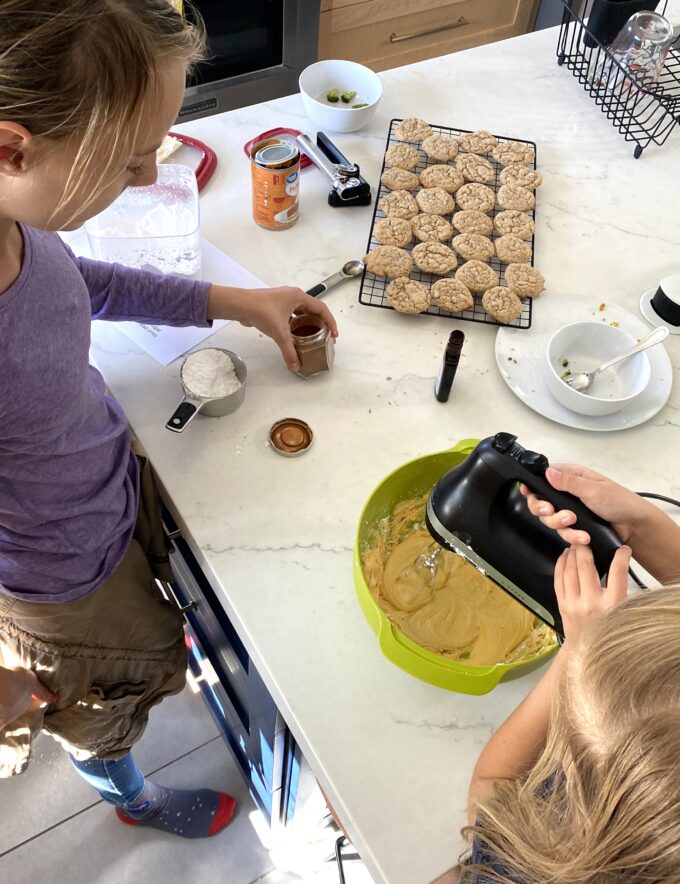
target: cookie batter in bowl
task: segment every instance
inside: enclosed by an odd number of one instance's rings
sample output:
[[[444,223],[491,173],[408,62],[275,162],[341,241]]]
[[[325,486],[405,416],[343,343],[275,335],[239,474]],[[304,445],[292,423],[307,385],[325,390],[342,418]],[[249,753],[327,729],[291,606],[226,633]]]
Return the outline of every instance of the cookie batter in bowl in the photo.
[[[490,666],[531,656],[540,648],[554,643],[553,633],[522,606],[459,556],[443,549],[433,541],[422,520],[427,497],[397,505],[392,517],[382,520],[363,556],[364,573],[372,595],[389,620],[406,636],[421,647],[447,658],[479,666]]]

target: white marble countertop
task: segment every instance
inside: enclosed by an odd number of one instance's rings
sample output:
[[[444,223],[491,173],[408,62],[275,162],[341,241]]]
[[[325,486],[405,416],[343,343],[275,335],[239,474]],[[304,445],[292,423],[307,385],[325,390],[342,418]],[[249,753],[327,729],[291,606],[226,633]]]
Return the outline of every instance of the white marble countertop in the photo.
[[[92,353],[153,461],[166,495],[294,735],[345,824],[376,881],[403,884],[427,882],[456,863],[469,776],[483,742],[537,680],[537,673],[502,685],[485,697],[461,696],[420,683],[385,660],[354,596],[351,553],[360,510],[374,487],[388,472],[410,458],[449,447],[458,440],[508,430],[553,460],[579,460],[634,486],[680,496],[676,453],[680,400],[680,337],[669,340],[676,384],[669,403],[654,419],[637,428],[609,435],[569,430],[524,407],[503,383],[493,361],[496,328],[461,322],[468,340],[449,403],[437,403],[431,391],[452,322],[434,317],[410,317],[357,304],[358,282],[349,282],[327,296],[341,328],[333,374],[306,382],[288,373],[272,343],[233,323],[209,341],[241,353],[250,368],[245,403],[233,416],[219,420],[200,417],[180,436],[163,428],[179,397],[179,361],[163,369],[111,325],[95,323]],[[680,141],[676,133],[662,149],[651,147],[640,161],[555,57],[556,31],[543,32],[382,73],[385,95],[370,129],[333,138],[373,184],[377,181],[390,118],[417,115],[435,123],[535,140],[544,181],[537,202],[536,262],[548,280],[546,298],[564,300],[564,320],[569,321],[569,294],[593,296],[594,302],[613,300],[636,313],[640,293],[680,267]],[[241,145],[257,134],[280,124],[313,132],[297,95],[185,125],[182,130],[206,141],[217,151],[220,167],[201,199],[203,235],[271,285],[288,283],[307,288],[365,251],[373,208],[332,209],[326,203],[327,185],[314,168],[302,174],[300,223],[285,232],[263,231],[250,220],[250,170]],[[293,415],[308,420],[317,435],[313,449],[301,459],[283,459],[266,447],[267,429],[276,418]]]

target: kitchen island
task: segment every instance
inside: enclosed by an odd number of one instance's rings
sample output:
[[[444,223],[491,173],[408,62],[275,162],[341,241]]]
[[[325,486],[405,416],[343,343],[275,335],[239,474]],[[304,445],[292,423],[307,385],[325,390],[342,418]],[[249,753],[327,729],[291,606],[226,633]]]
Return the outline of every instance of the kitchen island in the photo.
[[[167,504],[285,720],[376,881],[392,884],[424,884],[451,867],[458,857],[469,776],[483,743],[538,679],[540,671],[505,683],[484,697],[465,696],[430,687],[398,669],[384,658],[354,596],[352,554],[359,513],[370,492],[388,472],[413,457],[447,448],[460,439],[509,431],[554,461],[580,461],[631,486],[680,497],[677,444],[680,421],[680,337],[667,342],[676,382],[668,405],[640,427],[612,433],[582,432],[551,422],[522,404],[501,380],[494,358],[495,327],[426,316],[407,316],[358,304],[354,280],[327,295],[341,329],[332,374],[305,381],[287,372],[276,347],[254,331],[232,323],[206,342],[234,350],[246,360],[249,374],[245,402],[234,415],[219,419],[199,418],[180,436],[163,427],[179,398],[179,360],[164,369],[110,324],[94,323],[92,355],[152,460]],[[380,74],[386,91],[371,126],[353,135],[330,135],[376,187],[390,119],[417,115],[433,123],[536,141],[544,185],[538,192],[535,262],[546,278],[545,299],[564,301],[564,323],[570,321],[569,296],[616,302],[636,314],[640,294],[680,268],[680,139],[676,132],[663,148],[650,147],[639,161],[569,73],[555,59],[556,31],[548,30]],[[283,125],[314,133],[297,95],[178,127],[214,147],[220,160],[216,175],[201,198],[203,236],[272,286],[292,283],[306,289],[365,252],[373,208],[330,208],[327,183],[314,167],[302,173],[300,220],[292,229],[275,233],[256,227],[250,216],[250,169],[241,146],[261,132]],[[305,419],[316,433],[312,450],[298,459],[282,459],[267,446],[268,427],[287,415]],[[450,401],[437,403],[432,389],[449,332],[462,327],[467,338]],[[544,303],[534,302],[535,322]]]

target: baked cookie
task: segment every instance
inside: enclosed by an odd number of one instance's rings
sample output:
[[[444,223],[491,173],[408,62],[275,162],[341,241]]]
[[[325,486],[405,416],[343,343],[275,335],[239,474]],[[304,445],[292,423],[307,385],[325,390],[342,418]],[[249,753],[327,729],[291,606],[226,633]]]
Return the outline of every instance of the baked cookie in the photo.
[[[489,153],[497,146],[498,142],[497,138],[491,134],[483,130],[478,130],[462,136],[458,139],[459,149],[475,154],[484,154]]]
[[[413,191],[419,184],[419,180],[418,175],[413,172],[399,168],[389,168],[381,175],[381,183],[390,190],[400,190]]]
[[[506,166],[501,170],[499,178],[502,184],[513,184],[529,190],[534,190],[542,184],[542,175],[534,169],[522,164],[511,164]]]
[[[532,250],[528,242],[513,234],[507,234],[497,238],[494,243],[496,254],[501,261],[508,263],[515,263],[523,264],[531,262]]]
[[[455,213],[452,218],[453,227],[461,233],[467,233],[488,236],[492,233],[493,227],[493,223],[491,217],[483,212],[476,210],[466,209]]]
[[[381,244],[402,247],[407,245],[412,241],[413,233],[410,220],[389,216],[386,218],[382,219],[376,223],[374,230],[375,237]]]
[[[527,211],[531,209],[535,206],[535,197],[532,191],[514,184],[504,184],[498,189],[497,200],[499,205],[504,209],[512,209],[520,211]]]
[[[394,278],[409,275],[414,265],[410,253],[401,248],[389,245],[381,245],[372,249],[363,259],[368,271],[376,276]]]
[[[488,264],[478,260],[471,260],[462,265],[457,271],[455,275],[456,280],[461,281],[472,293],[481,293],[498,284],[498,279],[496,274]]]
[[[445,135],[433,134],[423,140],[421,145],[426,154],[432,159],[442,162],[447,162],[455,159],[458,153],[458,141],[454,137]]]
[[[410,221],[414,237],[422,242],[445,242],[450,238],[453,232],[452,225],[443,217],[439,215],[429,214],[422,213],[418,215]]]
[[[431,292],[433,302],[442,308],[451,312],[459,312],[464,310],[471,309],[474,305],[474,299],[470,291],[463,283],[456,279],[448,278],[438,280],[432,287]]]
[[[495,254],[493,242],[488,237],[477,234],[466,234],[458,234],[453,238],[452,245],[454,249],[460,257],[467,261],[471,260],[488,261]]]
[[[433,242],[422,242],[415,246],[412,251],[413,260],[418,268],[426,272],[438,275],[443,275],[457,267],[458,262],[455,253],[447,246],[441,243]]]
[[[513,234],[524,240],[530,240],[534,234],[535,228],[535,224],[531,216],[522,212],[515,210],[508,210],[497,213],[493,220],[493,224],[496,231],[502,235]]]
[[[419,214],[419,209],[414,197],[411,193],[405,190],[396,190],[382,197],[378,202],[378,206],[387,216],[408,219],[413,218]]]
[[[518,297],[538,297],[545,288],[545,281],[541,273],[536,269],[527,264],[515,263],[511,263],[506,267],[504,276],[508,286]]]
[[[419,313],[427,309],[431,302],[430,293],[426,287],[420,283],[407,277],[400,277],[390,282],[386,289],[386,297],[391,306],[396,310],[403,313]]]
[[[465,182],[463,174],[453,166],[443,165],[433,165],[424,169],[420,175],[420,182],[423,187],[439,187],[449,193],[455,193]]]
[[[523,310],[523,305],[520,299],[511,291],[507,287],[495,286],[486,291],[482,297],[482,305],[487,314],[501,322],[506,324],[520,317]]]
[[[492,152],[493,157],[504,166],[511,164],[522,163],[532,163],[534,160],[534,150],[530,145],[522,142],[509,141],[497,145]]]
[[[420,153],[418,149],[402,143],[394,145],[387,150],[385,156],[385,161],[388,167],[400,168],[406,170],[412,170],[417,166],[420,159]]]
[[[421,211],[428,214],[445,215],[452,212],[455,204],[453,197],[442,188],[434,187],[436,188],[424,188],[419,191],[416,196],[416,201]]]
[[[495,204],[495,195],[493,191],[485,185],[477,183],[464,184],[457,192],[456,195],[457,202],[461,209],[468,210],[475,210],[487,213],[491,211]]]
[[[456,168],[463,174],[466,181],[475,182],[484,184],[492,181],[495,177],[495,172],[494,168],[489,161],[475,154],[469,153],[459,155],[455,162]]]
[[[396,126],[394,131],[396,136],[400,141],[415,142],[420,142],[432,135],[432,129],[427,123],[420,119],[416,118],[406,118]]]

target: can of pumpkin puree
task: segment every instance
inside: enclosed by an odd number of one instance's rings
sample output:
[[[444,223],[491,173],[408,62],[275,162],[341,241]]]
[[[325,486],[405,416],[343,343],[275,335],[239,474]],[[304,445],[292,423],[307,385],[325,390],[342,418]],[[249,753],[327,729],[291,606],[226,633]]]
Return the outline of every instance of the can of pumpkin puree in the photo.
[[[251,150],[252,192],[252,213],[254,221],[262,227],[275,230],[288,228],[297,221],[299,210],[299,192],[300,152],[293,143],[276,139],[267,139],[254,145]]]

